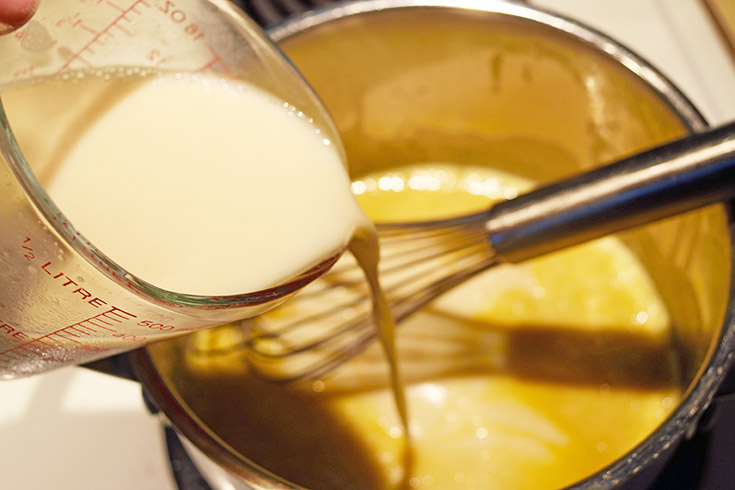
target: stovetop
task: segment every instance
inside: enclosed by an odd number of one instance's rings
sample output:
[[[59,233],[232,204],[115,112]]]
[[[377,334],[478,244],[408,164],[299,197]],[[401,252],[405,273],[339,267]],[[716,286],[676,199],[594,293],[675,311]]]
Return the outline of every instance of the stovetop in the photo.
[[[0,488],[31,490],[210,490],[196,472],[172,431],[162,429],[159,418],[147,409],[137,383],[75,367],[25,379],[0,382],[0,460],[2,464]],[[735,62],[702,6],[705,0],[530,0],[532,4],[550,9],[587,23],[623,42],[659,68],[687,94],[712,125],[735,119]],[[676,454],[660,480],[646,490],[735,490],[735,395],[720,401],[719,413]],[[263,25],[269,25],[310,5],[327,5],[332,0],[242,0],[243,9]],[[706,0],[730,2],[735,0]]]

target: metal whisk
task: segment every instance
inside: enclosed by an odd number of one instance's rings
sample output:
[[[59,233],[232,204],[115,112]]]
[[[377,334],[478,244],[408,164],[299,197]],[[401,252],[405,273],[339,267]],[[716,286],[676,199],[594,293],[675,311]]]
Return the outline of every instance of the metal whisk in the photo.
[[[380,278],[398,324],[441,294],[480,272],[500,263],[522,261],[586,241],[735,197],[735,122],[719,128],[685,138],[497,204],[487,211],[454,219],[417,223],[378,225],[381,250]],[[377,337],[372,321],[369,291],[357,267],[346,256],[321,281],[312,284],[282,307],[285,311],[243,323],[250,329],[246,343],[248,356],[259,375],[275,381],[290,382],[321,377],[364,350]]]

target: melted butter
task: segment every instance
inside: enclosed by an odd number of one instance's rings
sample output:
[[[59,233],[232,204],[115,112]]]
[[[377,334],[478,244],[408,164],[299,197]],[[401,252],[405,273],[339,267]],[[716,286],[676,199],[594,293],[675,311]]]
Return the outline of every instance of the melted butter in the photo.
[[[329,377],[306,387],[275,389],[249,376],[239,351],[207,356],[207,345],[201,345],[186,358],[193,380],[183,391],[186,399],[211,428],[247,457],[282,476],[313,489],[346,488],[387,489],[400,487],[454,489],[552,489],[569,485],[615,461],[657,427],[677,404],[680,396],[666,309],[643,267],[620,240],[611,237],[521,265],[500,267],[457,289],[400,326],[396,340],[397,361],[405,381],[413,459],[405,458],[407,447],[380,346],[374,346]],[[366,177],[354,184],[361,205],[372,218],[420,219],[480,210],[497,198],[527,189],[531,182],[485,168],[471,168],[441,163],[418,165]],[[235,341],[232,327],[197,334],[193,343],[219,338],[220,348]],[[264,430],[276,441],[266,453],[257,439]],[[428,176],[427,185],[408,183],[414,175]],[[293,416],[289,430],[281,430],[287,413]],[[272,315],[292,315],[288,304]],[[293,414],[297,407],[309,405],[308,414]],[[214,396],[225,403],[210,404]]]

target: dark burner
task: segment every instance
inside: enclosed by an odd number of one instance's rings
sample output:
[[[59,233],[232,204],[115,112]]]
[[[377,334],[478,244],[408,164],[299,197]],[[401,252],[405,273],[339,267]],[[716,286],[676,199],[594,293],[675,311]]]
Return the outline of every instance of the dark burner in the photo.
[[[204,479],[194,465],[180,441],[178,436],[173,429],[167,426],[164,430],[165,434],[166,444],[170,465],[177,487],[181,490],[213,490]]]
[[[279,23],[285,19],[310,9],[335,3],[335,0],[233,0],[233,2],[239,6],[252,18],[263,27],[267,28]]]

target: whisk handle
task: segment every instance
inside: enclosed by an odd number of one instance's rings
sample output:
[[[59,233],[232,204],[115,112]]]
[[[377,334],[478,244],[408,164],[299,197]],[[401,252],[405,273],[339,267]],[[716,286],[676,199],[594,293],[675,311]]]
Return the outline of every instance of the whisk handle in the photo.
[[[497,204],[490,210],[486,226],[491,244],[501,261],[517,262],[613,233],[735,197],[735,121],[718,128],[695,134],[565,180],[539,188],[517,198]]]

